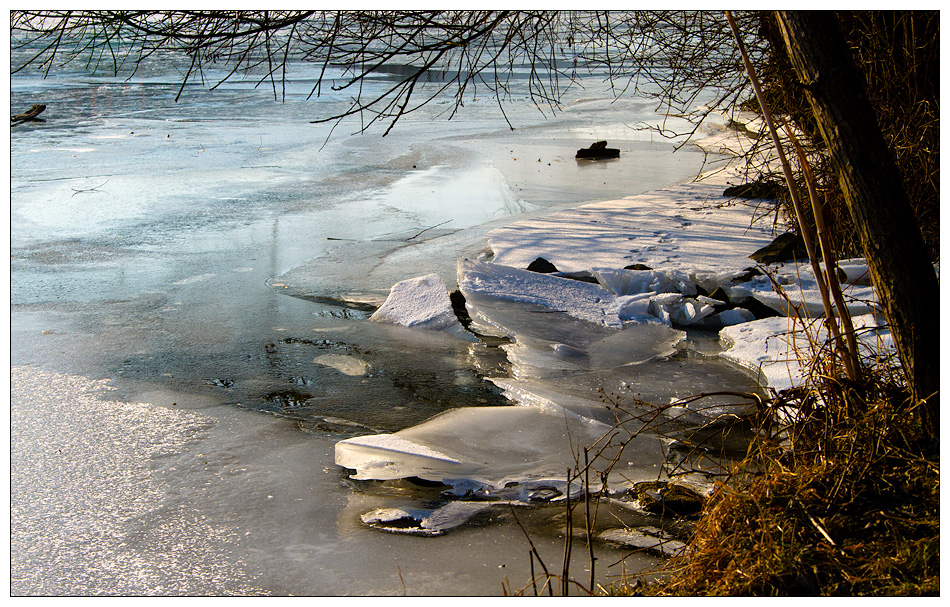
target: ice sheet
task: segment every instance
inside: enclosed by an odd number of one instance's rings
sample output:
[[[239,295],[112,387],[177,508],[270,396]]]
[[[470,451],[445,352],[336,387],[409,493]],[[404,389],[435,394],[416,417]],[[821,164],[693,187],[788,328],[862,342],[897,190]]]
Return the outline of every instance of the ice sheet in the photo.
[[[575,469],[583,457],[582,450],[602,440],[611,430],[611,426],[597,421],[546,411],[536,407],[478,407],[452,410],[421,424],[386,437],[358,437],[338,442],[336,446],[336,460],[339,465],[354,471],[353,478],[382,480],[415,477],[450,485],[457,494],[490,497],[513,497],[526,499],[542,487],[551,487],[563,495],[568,469]],[[623,453],[633,464],[624,467],[624,473],[642,477],[655,477],[659,471],[658,464],[664,461],[663,441],[655,436],[635,437]],[[603,466],[618,451],[608,448],[603,455]]]
[[[524,268],[537,257],[545,257],[561,271],[580,271],[598,267],[619,268],[638,263],[662,270],[739,269],[754,265],[747,256],[769,243],[773,237],[771,221],[764,220],[768,202],[730,200],[722,195],[723,183],[713,180],[709,182],[691,183],[620,199],[593,203],[543,217],[526,219],[492,231],[486,236],[496,263]]]
[[[828,330],[820,320],[802,320],[786,317],[773,317],[727,327],[720,332],[720,338],[728,347],[721,356],[759,375],[760,383],[775,390],[782,390],[801,385],[806,375],[801,361],[809,361],[813,354],[811,341],[821,346],[829,339]],[[890,332],[882,326],[876,315],[868,314],[852,318],[858,337],[860,356],[894,357],[896,351]]]

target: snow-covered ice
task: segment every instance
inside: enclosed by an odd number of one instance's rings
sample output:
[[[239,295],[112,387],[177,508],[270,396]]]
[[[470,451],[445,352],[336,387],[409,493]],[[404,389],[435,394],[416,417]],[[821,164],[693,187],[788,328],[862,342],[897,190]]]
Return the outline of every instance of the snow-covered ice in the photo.
[[[736,200],[723,196],[723,180],[714,178],[703,182],[685,184],[636,196],[588,204],[539,218],[526,219],[492,231],[485,236],[497,263],[517,267],[525,267],[538,257],[544,257],[562,271],[582,271],[594,268],[619,268],[638,263],[660,270],[738,270],[755,264],[747,256],[773,239],[771,221],[766,217],[774,204],[766,201]]]
[[[405,327],[433,330],[442,330],[459,336],[465,339],[473,340],[472,335],[464,330],[453,310],[450,298],[446,287],[438,274],[433,273],[420,277],[400,281],[392,287],[390,294],[383,305],[370,317],[371,321],[387,323]]]
[[[669,462],[666,446],[678,430],[695,429],[752,412],[752,403],[676,400],[654,410],[652,423],[666,424],[664,432],[630,430],[626,426],[638,413],[619,409],[603,398],[606,390],[625,392],[632,367],[660,364],[674,354],[686,335],[680,328],[718,329],[725,349],[718,357],[748,371],[761,386],[780,391],[803,383],[812,344],[828,341],[816,282],[808,262],[789,262],[762,268],[768,275],[747,272],[755,264],[748,256],[774,239],[772,221],[766,218],[772,202],[731,200],[721,195],[732,173],[722,172],[704,181],[522,220],[487,233],[492,259],[458,259],[458,282],[475,333],[510,340],[502,347],[511,366],[508,376],[489,377],[517,407],[465,408],[448,412],[421,425],[392,434],[351,438],[337,444],[337,463],[354,471],[354,479],[422,478],[449,484],[456,495],[528,500],[539,483],[564,493],[564,470],[577,463],[579,448],[593,443],[615,428],[622,428],[642,453],[631,457],[625,478],[659,478]],[[399,284],[378,316],[406,326],[449,326],[446,285],[428,276]],[[894,349],[888,332],[878,324],[876,298],[863,259],[841,261],[844,291],[866,355],[886,355]],[[752,297],[782,315],[758,320],[750,310],[729,304]],[[523,269],[539,257],[554,263],[558,272],[543,274]],[[683,384],[696,393],[715,389],[687,382]],[[720,288],[725,294],[720,300],[707,295]]]
[[[740,324],[723,329],[720,333],[720,338],[731,346],[720,355],[757,375],[760,383],[778,391],[802,385],[807,375],[807,369],[803,368],[802,362],[810,360],[814,353],[812,344],[824,345],[829,338],[829,331],[820,319],[802,319],[780,316]],[[858,340],[860,355],[864,357],[893,356],[896,351],[891,334],[874,313],[852,317]]]
[[[731,297],[751,296],[786,316],[795,314],[796,309],[803,316],[816,318],[824,314],[819,288],[809,262],[776,264],[769,266],[771,277],[764,275],[755,277],[753,280],[733,286],[727,289]],[[875,292],[870,283],[869,272],[866,261],[863,258],[844,260],[837,265],[845,273],[845,278],[841,283],[842,291],[849,310],[853,315],[880,313],[881,309]],[[780,293],[776,288],[776,284],[782,288]]]

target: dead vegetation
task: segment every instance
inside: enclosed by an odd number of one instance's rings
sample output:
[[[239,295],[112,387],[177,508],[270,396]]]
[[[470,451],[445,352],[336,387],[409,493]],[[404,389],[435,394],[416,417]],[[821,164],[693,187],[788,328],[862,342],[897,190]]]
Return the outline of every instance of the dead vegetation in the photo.
[[[668,560],[660,572],[664,582],[627,590],[650,595],[784,596],[793,595],[853,596],[932,595],[939,594],[939,458],[937,449],[922,433],[918,411],[889,368],[871,368],[859,385],[834,374],[815,373],[808,387],[780,396],[773,405],[796,404],[799,419],[794,426],[764,432],[731,482],[721,484],[707,504],[697,526],[687,554]]]
[[[654,595],[777,596],[806,595],[837,596],[918,596],[939,594],[939,439],[931,425],[927,399],[914,398],[896,361],[870,358],[845,364],[858,348],[838,341],[801,354],[812,373],[803,387],[777,395],[762,418],[748,457],[706,503],[687,552],[668,561],[657,574],[662,583],[626,585],[619,592]],[[933,66],[937,58],[934,13],[848,13],[840,21],[871,92],[880,125],[899,166],[922,233],[935,257],[939,168],[932,164],[939,122],[932,109],[938,107]],[[791,118],[814,145],[811,152],[819,186],[806,182],[812,199],[824,198],[828,236],[836,237],[835,249],[847,251],[854,232],[841,204],[842,193],[806,104],[782,53],[771,53],[766,75],[771,85],[758,101],[764,111],[768,105]],[[822,216],[809,215],[796,211],[800,231],[823,234]],[[775,44],[774,24],[767,14],[762,19],[762,37]],[[785,168],[792,200],[798,186]],[[847,322],[847,310],[836,301],[837,316]],[[804,174],[812,168],[799,149]],[[919,139],[906,141],[909,124]],[[776,427],[776,419],[790,417],[792,422]],[[855,330],[843,321],[845,334],[853,336]],[[826,320],[834,319],[826,302]]]

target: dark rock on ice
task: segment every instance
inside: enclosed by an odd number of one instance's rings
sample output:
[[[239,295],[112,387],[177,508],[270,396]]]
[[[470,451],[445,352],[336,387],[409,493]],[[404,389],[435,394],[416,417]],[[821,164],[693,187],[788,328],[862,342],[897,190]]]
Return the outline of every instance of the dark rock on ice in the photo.
[[[559,271],[552,273],[557,276],[594,284],[599,284],[597,278],[588,271],[566,272]]]
[[[555,265],[542,257],[538,257],[528,265],[527,270],[539,273],[550,273],[559,272]]]
[[[457,289],[450,294],[450,300],[453,310],[461,325],[468,331],[472,323],[472,319],[466,307],[465,296]]]
[[[757,268],[751,267],[745,269],[742,274],[737,275],[732,278],[731,281],[733,284],[737,284],[750,281],[757,276],[761,276],[762,272]]]
[[[790,232],[778,236],[773,242],[748,256],[759,263],[768,264],[799,259],[807,259],[807,252],[802,237]]]
[[[757,320],[781,315],[781,313],[761,302],[753,297],[746,297],[733,301],[729,296],[725,289],[718,287],[709,295],[710,298],[724,302],[725,306],[725,310],[716,310],[719,312],[741,308],[748,310]],[[762,274],[757,270],[753,269],[742,276],[746,278],[743,282],[750,280],[753,276]],[[714,329],[718,329],[713,325],[703,328]],[[733,282],[741,282],[738,280],[733,278]]]
[[[654,269],[642,263],[639,263],[626,266],[622,269],[631,270],[650,270]]]
[[[718,300],[724,302],[728,306],[732,304],[731,300],[725,290],[721,287],[718,287],[708,296],[712,299]]]
[[[597,141],[588,148],[579,149],[576,153],[575,158],[580,159],[600,159],[619,158],[620,154],[620,150],[615,148],[607,148],[607,141]]]

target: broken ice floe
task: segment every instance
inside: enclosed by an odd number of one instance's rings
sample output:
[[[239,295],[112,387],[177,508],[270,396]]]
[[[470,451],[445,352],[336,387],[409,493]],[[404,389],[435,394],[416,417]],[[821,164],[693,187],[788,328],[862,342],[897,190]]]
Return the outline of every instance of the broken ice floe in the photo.
[[[696,285],[683,270],[636,270],[601,268],[596,268],[591,271],[597,282],[619,296],[640,294],[649,292],[658,293],[678,293],[688,296],[695,296],[697,292]]]
[[[614,528],[605,530],[598,535],[599,539],[631,549],[649,551],[667,557],[679,554],[686,550],[687,545],[663,530],[653,527],[640,527],[638,528]]]
[[[460,291],[465,295],[475,331],[491,335],[511,333],[492,320],[490,310],[495,302],[504,301],[536,306],[535,314],[559,313],[609,328],[620,328],[647,323],[662,323],[673,327],[715,329],[755,319],[753,312],[701,294],[698,288],[701,282],[704,289],[713,291],[720,286],[733,289],[737,301],[759,296],[747,284],[732,285],[745,271],[714,274],[682,271],[627,270],[595,269],[590,274],[597,279],[597,284],[513,268],[494,263],[461,259],[458,270]]]
[[[492,507],[498,505],[488,502],[451,501],[441,507],[432,509],[407,507],[403,508],[393,507],[376,509],[361,515],[360,520],[366,525],[386,532],[426,536],[437,536],[468,522],[471,518]]]
[[[535,407],[479,407],[456,409],[443,413],[422,424],[391,434],[364,436],[347,439],[336,443],[336,463],[353,471],[352,478],[359,480],[384,480],[413,477],[445,484],[455,496],[537,501],[540,492],[549,497],[581,492],[580,484],[575,482],[568,489],[566,479],[568,469],[575,469],[583,459],[582,448],[596,444],[605,447],[600,456],[607,462],[618,453],[618,436],[608,443],[611,433],[622,434],[606,424],[591,419],[554,413]],[[623,451],[625,463],[616,470],[627,478],[638,479],[655,478],[660,471],[659,464],[664,461],[665,442],[658,436],[645,434],[631,439]]]
[[[689,474],[712,478],[745,454],[721,429],[727,425],[742,436],[741,421],[756,409],[753,401],[671,399],[668,405],[651,405],[636,398],[622,409],[604,395],[604,388],[623,390],[638,366],[671,362],[686,334],[677,328],[721,329],[722,342],[730,347],[721,357],[758,374],[760,384],[780,390],[803,382],[798,353],[804,342],[789,334],[795,323],[783,316],[758,320],[756,316],[797,313],[786,303],[790,299],[805,316],[823,314],[810,265],[772,265],[769,277],[747,267],[747,259],[716,238],[754,250],[764,235],[729,231],[718,220],[720,210],[689,208],[706,222],[701,252],[681,257],[669,253],[685,242],[665,231],[652,231],[657,243],[646,248],[655,256],[667,253],[663,270],[612,269],[612,246],[632,240],[620,232],[582,241],[591,254],[559,252],[557,265],[567,271],[545,274],[523,270],[517,259],[539,256],[519,249],[539,228],[530,222],[491,233],[494,261],[458,260],[458,283],[476,335],[505,337],[509,342],[501,346],[511,366],[505,377],[489,377],[512,402],[524,406],[456,409],[396,433],[351,438],[336,444],[336,463],[352,471],[352,479],[387,481],[412,477],[437,483],[448,504],[433,508],[407,507],[381,508],[362,514],[362,523],[391,532],[438,536],[485,510],[484,503],[542,503],[581,495],[582,485],[566,479],[580,464],[584,446],[607,445],[592,468],[611,471],[605,482],[608,497],[639,481]],[[460,331],[446,288],[435,274],[399,283],[372,319],[410,327]],[[873,310],[876,305],[863,260],[849,260],[840,264],[852,313]],[[666,554],[684,547],[661,533],[626,528],[603,531],[601,540]],[[873,316],[854,321],[863,331],[865,346],[888,347],[889,334],[877,328]],[[566,233],[545,233],[543,239],[576,243],[568,215],[539,223]],[[614,201],[582,211],[618,219],[619,208],[630,210],[630,202]],[[696,271],[694,263],[704,255],[727,263],[696,264],[728,269],[716,272]],[[687,385],[672,367],[662,369],[678,387]],[[586,268],[578,262],[581,257],[597,262]],[[684,222],[697,239],[696,222]],[[817,330],[818,344],[828,337]],[[619,443],[628,442],[619,458]]]
[[[469,341],[474,341],[474,337],[462,327],[453,309],[447,288],[438,275],[433,273],[425,276],[404,280],[392,286],[390,294],[384,304],[370,317],[370,321],[392,324],[400,326],[449,332]]]

